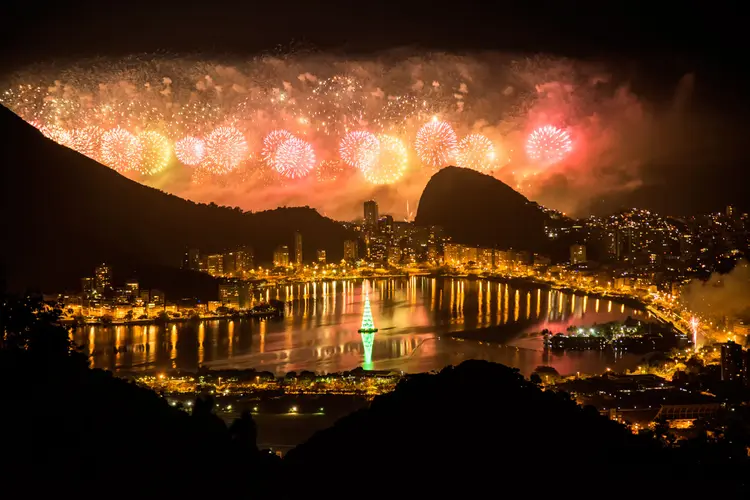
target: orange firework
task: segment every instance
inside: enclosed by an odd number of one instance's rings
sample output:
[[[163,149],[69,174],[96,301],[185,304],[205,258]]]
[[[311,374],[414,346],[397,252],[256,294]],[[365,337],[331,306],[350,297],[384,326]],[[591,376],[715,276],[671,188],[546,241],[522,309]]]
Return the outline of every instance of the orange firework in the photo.
[[[495,164],[497,155],[493,144],[486,136],[479,134],[470,134],[461,140],[458,146],[456,154],[456,164],[461,167],[473,169],[482,172],[489,172]]]
[[[205,142],[199,138],[191,136],[186,136],[175,143],[175,155],[179,161],[185,165],[192,166],[197,166],[202,162],[205,156],[206,149]]]
[[[117,127],[105,132],[102,136],[101,153],[103,162],[108,166],[120,172],[126,172],[138,169],[141,158],[141,144],[137,137],[126,130],[119,127]]]
[[[387,135],[379,135],[380,152],[377,160],[372,167],[363,172],[366,180],[373,184],[391,184],[399,180],[404,174],[408,166],[408,153],[407,148],[403,142],[398,137]]]
[[[420,159],[427,166],[437,169],[447,166],[454,157],[456,148],[457,138],[453,128],[446,122],[434,118],[421,128],[417,134],[415,144],[415,148]]]
[[[242,133],[237,128],[226,126],[215,128],[215,130],[206,138],[206,155],[202,165],[209,170],[217,174],[226,174],[238,167],[240,163],[248,159],[249,149],[246,141]]]
[[[103,131],[97,126],[93,125],[82,128],[74,129],[71,133],[71,143],[69,147],[90,158],[98,161],[100,157],[100,150]]]
[[[143,175],[153,175],[163,170],[168,164],[171,157],[171,147],[169,142],[166,137],[155,131],[147,131],[137,135],[141,145],[141,153],[140,170]]]

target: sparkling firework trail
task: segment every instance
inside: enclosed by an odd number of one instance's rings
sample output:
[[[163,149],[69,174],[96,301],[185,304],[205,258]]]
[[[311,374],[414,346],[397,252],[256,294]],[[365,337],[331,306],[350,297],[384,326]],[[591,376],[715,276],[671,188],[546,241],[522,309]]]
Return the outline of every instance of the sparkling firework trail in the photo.
[[[446,122],[433,118],[419,130],[415,143],[415,147],[418,156],[424,164],[435,169],[439,169],[448,165],[455,155],[457,139],[456,135],[452,127]]]
[[[311,172],[315,165],[316,161],[315,153],[310,143],[294,137],[285,141],[278,147],[274,156],[274,169],[281,175],[290,179],[295,179],[305,177]]]
[[[140,133],[137,137],[141,145],[141,151],[140,172],[145,175],[153,175],[165,169],[171,158],[171,146],[167,138],[155,131],[148,131]]]
[[[572,149],[572,142],[567,131],[558,128],[551,125],[545,125],[534,130],[530,135],[527,141],[526,148],[527,155],[530,159],[544,163],[551,164],[561,161]]]
[[[323,183],[328,182],[334,182],[343,176],[346,172],[346,168],[340,160],[325,160],[320,162],[315,171],[316,178],[318,181]]]
[[[379,135],[378,139],[380,143],[380,153],[377,162],[370,168],[363,172],[365,179],[370,183],[378,185],[396,183],[404,174],[408,166],[408,151],[404,143],[398,137],[387,135]]]
[[[191,136],[186,136],[175,143],[175,155],[180,162],[185,165],[194,167],[199,165],[203,160],[205,156],[206,150],[205,142],[199,138]]]
[[[456,162],[457,166],[476,170],[482,172],[488,172],[492,170],[496,162],[497,157],[493,143],[485,136],[479,134],[470,134],[462,139],[458,146],[456,154]]]
[[[47,125],[41,127],[40,130],[44,136],[54,141],[59,144],[69,147],[71,147],[73,143],[72,135],[66,130],[59,126],[55,125]]]
[[[219,127],[209,134],[205,141],[206,147],[206,155],[202,165],[213,173],[218,174],[226,174],[238,167],[240,163],[248,159],[249,149],[246,141],[242,133],[237,129],[233,127]]]
[[[106,165],[122,173],[137,170],[139,166],[141,158],[141,146],[139,141],[136,136],[124,129],[118,127],[105,132],[102,136],[101,152],[102,160]]]
[[[369,132],[363,131],[354,131],[345,135],[341,141],[339,150],[341,158],[345,163],[362,171],[366,170],[373,166],[378,159],[380,151],[380,145],[378,140],[374,135]]]

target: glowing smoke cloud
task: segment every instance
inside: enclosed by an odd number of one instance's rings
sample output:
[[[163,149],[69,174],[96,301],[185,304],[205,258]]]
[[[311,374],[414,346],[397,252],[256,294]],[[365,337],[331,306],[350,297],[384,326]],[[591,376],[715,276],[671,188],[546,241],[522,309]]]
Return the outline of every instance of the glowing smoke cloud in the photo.
[[[285,205],[310,205],[336,218],[350,218],[360,213],[361,200],[375,197],[384,213],[402,214],[406,200],[418,199],[430,174],[451,163],[491,173],[531,198],[568,212],[603,194],[638,186],[640,164],[648,161],[657,122],[626,86],[607,81],[606,68],[547,57],[519,58],[501,54],[483,54],[470,57],[441,54],[406,57],[385,55],[379,58],[348,61],[321,54],[292,56],[264,57],[231,63],[193,59],[134,57],[116,61],[82,61],[67,69],[37,66],[8,80],[0,97],[2,103],[54,139],[123,172],[139,173],[141,182],[196,201],[213,202],[255,210]],[[349,167],[339,150],[341,141],[350,133],[364,130],[393,137],[402,145],[388,162],[382,156],[360,174]],[[562,155],[536,145],[530,155],[527,149],[528,130],[541,123],[565,123],[567,138],[575,137],[575,146]],[[151,130],[166,138],[175,156],[164,166],[145,152],[160,168],[143,168],[138,135]],[[297,178],[293,184],[277,172],[273,154],[291,135],[306,143],[300,168],[285,169]],[[485,137],[501,157],[489,168],[482,159],[491,156],[488,143],[478,137]],[[285,131],[274,146],[267,149],[264,139],[277,130]],[[374,154],[371,150],[352,164],[369,163]],[[315,183],[325,183],[326,189],[315,189]],[[566,152],[566,140],[558,150]]]

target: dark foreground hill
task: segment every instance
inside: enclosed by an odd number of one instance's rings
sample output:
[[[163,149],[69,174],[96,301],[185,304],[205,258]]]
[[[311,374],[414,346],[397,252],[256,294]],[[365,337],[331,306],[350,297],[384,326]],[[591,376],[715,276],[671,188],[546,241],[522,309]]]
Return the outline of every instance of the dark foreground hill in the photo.
[[[186,247],[197,248],[206,253],[224,251],[244,245],[253,245],[257,263],[271,262],[274,248],[281,244],[292,245],[295,230],[302,232],[306,259],[313,260],[316,249],[325,249],[330,259],[341,259],[347,233],[340,225],[309,208],[284,208],[251,214],[213,205],[196,204],[127,179],[116,172],[45,138],[34,128],[5,108],[0,108],[0,136],[4,139],[0,154],[1,183],[0,210],[2,237],[0,268],[11,291],[37,287],[44,291],[58,291],[78,288],[80,277],[91,274],[95,265],[103,261],[111,262],[117,277],[135,272],[145,285],[165,289],[167,294],[197,292],[217,288],[207,276],[176,272]]]
[[[544,227],[547,217],[539,207],[501,181],[473,170],[455,167],[448,167],[441,170],[430,179],[420,199],[416,221],[419,225],[441,225],[455,242],[504,249],[513,248],[518,250],[545,251],[548,243],[544,233]]]
[[[458,366],[445,368],[438,374],[420,374],[401,382],[393,393],[376,397],[370,406],[338,421],[332,428],[321,431],[285,456],[286,474],[296,479],[290,486],[297,495],[326,476],[332,478],[324,496],[331,499],[351,498],[354,489],[361,498],[469,498],[521,496],[532,498],[600,498],[608,492],[619,498],[655,498],[666,494],[691,493],[686,498],[701,492],[735,491],[744,480],[744,466],[733,467],[724,475],[722,467],[679,450],[665,448],[648,435],[634,435],[625,427],[600,415],[593,407],[580,408],[567,394],[542,390],[512,368],[483,361],[467,361]]]

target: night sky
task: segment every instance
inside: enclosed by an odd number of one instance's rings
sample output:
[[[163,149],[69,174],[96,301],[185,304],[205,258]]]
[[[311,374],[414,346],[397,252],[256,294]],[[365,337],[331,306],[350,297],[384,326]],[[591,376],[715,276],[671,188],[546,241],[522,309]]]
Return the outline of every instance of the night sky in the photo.
[[[711,5],[711,10],[682,4],[674,8],[628,2],[628,9],[600,4],[595,7],[559,2],[495,2],[462,1],[442,7],[439,3],[379,2],[249,2],[140,2],[77,2],[74,8],[61,3],[44,7],[14,0],[4,7],[2,45],[6,50],[0,69],[5,73],[36,62],[96,56],[117,56],[140,52],[227,54],[243,56],[295,47],[355,55],[406,46],[449,51],[499,50],[532,54],[540,51],[562,56],[606,61],[629,80],[634,91],[657,107],[672,102],[676,84],[684,74],[693,73],[695,81],[689,104],[689,119],[697,125],[681,155],[671,155],[643,168],[643,186],[616,199],[600,200],[595,212],[635,205],[675,213],[686,213],[719,210],[729,202],[750,211],[746,193],[750,155],[745,145],[749,104],[742,75],[747,45],[741,13]]]

